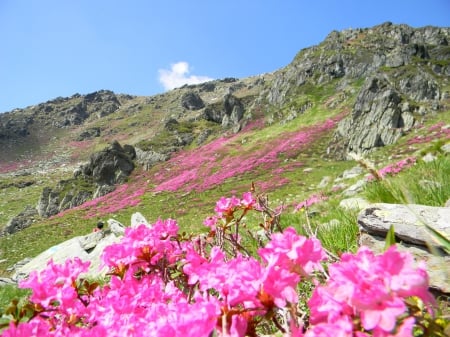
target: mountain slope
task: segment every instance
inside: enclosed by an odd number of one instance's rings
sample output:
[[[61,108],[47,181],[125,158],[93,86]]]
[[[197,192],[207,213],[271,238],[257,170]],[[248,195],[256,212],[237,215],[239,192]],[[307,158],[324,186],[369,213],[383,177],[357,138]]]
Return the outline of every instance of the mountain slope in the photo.
[[[450,28],[428,27],[415,29],[407,26],[387,23],[371,28],[333,32],[319,45],[300,51],[291,64],[275,72],[245,79],[227,78],[197,85],[185,86],[160,95],[145,97],[117,94],[104,90],[89,94],[56,99],[34,106],[0,115],[0,144],[2,151],[0,162],[2,201],[0,205],[0,222],[3,226],[13,217],[26,209],[35,209],[45,186],[51,190],[59,212],[66,196],[84,191],[88,201],[48,218],[33,214],[24,230],[0,239],[1,269],[26,256],[30,256],[62,240],[88,231],[97,220],[112,216],[126,224],[130,214],[138,209],[152,220],[169,216],[177,218],[186,230],[197,228],[221,195],[245,192],[254,181],[258,192],[270,193],[273,199],[288,206],[322,190],[317,187],[324,176],[334,179],[356,163],[345,160],[350,152],[364,153],[381,162],[416,153],[430,140],[429,135],[444,142],[448,138],[445,125],[449,121]],[[88,161],[93,153],[102,150],[114,141],[134,148],[136,167],[128,178],[109,189],[98,183],[88,174],[74,176],[73,172]],[[444,122],[432,131],[428,128],[437,122]],[[330,184],[325,188],[329,193],[334,186]]]

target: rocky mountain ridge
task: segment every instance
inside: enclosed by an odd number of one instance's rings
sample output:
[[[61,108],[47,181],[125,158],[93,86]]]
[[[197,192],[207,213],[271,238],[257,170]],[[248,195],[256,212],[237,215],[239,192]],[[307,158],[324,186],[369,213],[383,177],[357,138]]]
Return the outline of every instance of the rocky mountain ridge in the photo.
[[[258,120],[264,121],[261,127],[277,124],[285,125],[305,114],[315,114],[323,106],[331,112],[340,111],[345,115],[334,131],[325,153],[318,154],[341,160],[346,159],[349,152],[366,153],[383,146],[395,143],[403,135],[409,132],[430,115],[446,112],[450,104],[449,84],[450,68],[450,27],[432,27],[414,28],[404,25],[386,23],[375,27],[332,32],[321,44],[301,50],[289,65],[272,73],[243,79],[228,78],[195,85],[187,85],[163,94],[145,97],[118,94],[104,90],[85,95],[76,94],[67,98],[59,98],[34,106],[0,115],[1,172],[17,172],[16,168],[10,169],[11,162],[46,162],[45,170],[64,165],[75,168],[73,176],[43,190],[37,205],[29,205],[7,224],[5,232],[10,233],[30,225],[37,216],[33,209],[42,217],[48,217],[110,192],[132,172],[136,164],[147,170],[157,163],[167,161],[173,153],[185,148],[198,146],[227,133],[238,133],[245,125]]]

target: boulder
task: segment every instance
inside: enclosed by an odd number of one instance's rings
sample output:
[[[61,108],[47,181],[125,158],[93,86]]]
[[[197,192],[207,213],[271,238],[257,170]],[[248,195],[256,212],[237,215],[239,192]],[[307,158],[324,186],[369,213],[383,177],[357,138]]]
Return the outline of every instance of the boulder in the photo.
[[[228,94],[224,96],[222,105],[210,105],[206,107],[203,115],[206,120],[221,124],[223,128],[233,127],[237,125],[242,118],[244,113],[244,105],[238,98],[231,94]]]
[[[120,236],[124,234],[125,232],[125,226],[118,221],[114,219],[109,219],[108,221],[107,219],[108,226],[112,233],[116,235],[116,236]]]
[[[102,90],[95,92],[85,95],[82,102],[85,107],[86,111],[89,115],[96,115],[97,119],[108,115],[114,112],[119,109],[121,105],[116,95],[112,91],[106,90]]]
[[[346,170],[336,179],[335,178],[335,182],[340,182],[338,181],[344,180],[351,179],[360,175],[363,173],[364,173],[364,171],[362,167],[358,165],[350,169]]]
[[[17,283],[15,282],[10,278],[0,277],[0,287],[7,285],[14,285]]]
[[[152,151],[144,151],[138,148],[135,148],[136,154],[136,159],[137,163],[143,166],[145,170],[148,170],[156,164],[156,163],[161,162],[168,160],[170,156],[167,154],[163,154],[158,152]]]
[[[362,191],[367,182],[365,179],[361,179],[357,181],[352,185],[346,188],[341,194],[347,197],[353,196],[357,194]]]
[[[136,227],[141,225],[142,224],[147,225],[145,226],[151,227],[151,226],[146,219],[140,212],[135,212],[137,213],[133,213],[131,217],[131,227]]]
[[[42,192],[40,197],[36,208],[38,213],[42,217],[48,217],[55,214],[59,213],[60,195],[60,191],[54,190],[49,187],[45,187]]]
[[[338,143],[343,142],[346,152],[365,153],[370,151],[377,147],[392,144],[403,134],[402,128],[410,129],[413,126],[405,123],[415,123],[409,118],[404,118],[401,107],[402,100],[401,95],[390,83],[387,79],[380,75],[376,75],[366,80],[365,84],[358,95],[352,111],[351,115],[341,121],[338,125],[334,141]]]
[[[398,204],[377,203],[371,205],[363,210],[358,216],[358,223],[362,231],[377,235],[384,237],[392,224],[394,226],[396,235],[399,240],[408,243],[426,246],[426,245],[434,242],[433,238],[427,230],[423,223],[425,223],[444,235],[449,238],[450,236],[450,208],[446,207],[436,207],[413,204],[404,205]]]
[[[92,127],[94,128],[89,128],[84,130],[80,133],[76,139],[78,141],[83,141],[92,139],[98,137],[100,137],[101,133],[101,131],[99,127]]]
[[[68,259],[72,259],[77,257],[84,261],[90,261],[91,263],[88,274],[97,275],[106,272],[106,270],[98,270],[101,263],[100,258],[104,248],[112,244],[120,241],[120,238],[113,234],[109,230],[105,230],[82,236],[75,237],[52,247],[48,249],[29,261],[29,262],[17,268],[12,278],[16,282],[26,278],[33,271],[40,271],[44,269],[50,260],[57,264],[62,264]]]

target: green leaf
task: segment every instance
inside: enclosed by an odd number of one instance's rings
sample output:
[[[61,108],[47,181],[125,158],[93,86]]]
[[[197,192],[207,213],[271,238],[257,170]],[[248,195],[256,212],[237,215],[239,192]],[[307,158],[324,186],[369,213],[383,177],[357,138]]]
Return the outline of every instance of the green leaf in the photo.
[[[442,234],[427,224],[425,222],[425,226],[427,230],[428,230],[435,241],[449,254],[450,254],[450,240],[447,238]]]
[[[386,250],[391,246],[396,244],[395,237],[395,230],[393,225],[391,225],[387,233],[385,241],[385,250]]]

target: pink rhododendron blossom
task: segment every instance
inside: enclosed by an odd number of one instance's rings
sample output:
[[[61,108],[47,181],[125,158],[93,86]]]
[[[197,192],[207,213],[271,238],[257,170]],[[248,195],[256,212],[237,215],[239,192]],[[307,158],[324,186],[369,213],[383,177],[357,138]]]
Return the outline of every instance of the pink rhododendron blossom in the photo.
[[[410,337],[417,320],[409,314],[406,298],[415,295],[426,304],[434,300],[428,290],[428,277],[423,265],[416,266],[411,255],[398,251],[394,245],[378,256],[364,246],[355,254],[343,253],[339,261],[328,265],[328,273],[324,272],[322,265],[327,256],[318,239],[302,237],[290,226],[280,233],[272,233],[269,242],[258,250],[259,257],[247,256],[246,251],[213,244],[212,236],[227,235],[226,239],[236,245],[240,240],[237,223],[249,210],[255,210],[256,205],[252,193],[245,193],[241,198],[221,198],[216,205],[217,215],[204,221],[213,231],[219,221],[227,226],[206,238],[199,236],[187,240],[178,233],[178,226],[175,220],[158,220],[151,226],[142,225],[127,228],[120,242],[106,247],[102,256],[103,264],[111,268],[110,276],[103,286],[80,278],[88,269],[89,263],[76,259],[58,265],[50,261],[44,271],[31,273],[28,279],[21,282],[19,286],[32,288],[31,307],[35,310],[28,322],[11,323],[1,334],[6,337],[40,336],[109,337],[178,336],[182,337],[213,336],[254,336],[261,322],[272,320],[285,337]],[[308,322],[302,321],[300,306],[295,305],[299,299],[299,283],[307,276],[315,287],[308,303],[309,313]],[[287,320],[281,323],[277,319],[283,311]]]
[[[329,266],[329,272],[330,278],[325,286],[320,286],[316,288],[311,299],[308,303],[311,310],[311,319],[312,324],[331,323],[343,315],[360,316],[363,327],[367,330],[380,331],[388,333],[394,329],[397,323],[397,318],[407,311],[403,298],[413,295],[418,296],[426,303],[431,300],[428,290],[428,278],[422,267],[414,267],[410,254],[398,252],[396,246],[391,246],[386,252],[380,255],[376,255],[366,247],[361,247],[355,255],[346,253],[341,256],[341,261]]]
[[[218,219],[218,217],[216,216],[210,216],[205,219],[203,223],[204,225],[210,227],[211,230],[214,231],[216,230],[216,226]]]
[[[234,196],[229,198],[222,197],[217,201],[215,209],[215,212],[221,217],[225,215],[226,216],[233,213],[236,208],[240,206],[240,199],[239,199]]]
[[[90,262],[84,262],[78,258],[72,260],[68,260],[66,264],[54,264],[52,260],[49,261],[46,268],[40,272],[31,272],[28,279],[24,280],[19,283],[19,288],[30,288],[34,290],[30,298],[34,303],[38,303],[46,307],[55,301],[59,303],[60,306],[65,306],[69,307],[78,295],[74,286],[76,281],[80,274],[87,271],[90,264]]]
[[[256,201],[253,197],[252,193],[250,192],[244,192],[241,201],[241,206],[242,206],[247,209],[252,209],[256,202]]]
[[[246,307],[254,307],[258,306],[256,295],[260,287],[260,281],[262,273],[261,265],[253,258],[245,258],[239,255],[235,258],[225,261],[225,254],[217,247],[212,247],[211,256],[209,261],[199,255],[193,251],[188,252],[186,256],[186,263],[183,270],[189,277],[189,284],[194,284],[199,283],[199,290],[206,291],[213,289],[219,293],[219,297],[226,305],[233,306],[241,303]]]
[[[314,270],[321,271],[323,269],[320,263],[326,260],[327,256],[321,245],[320,241],[315,238],[307,238],[297,234],[294,228],[288,227],[281,233],[273,233],[271,239],[264,248],[259,249],[258,252],[262,259],[268,263],[274,259],[276,261],[274,264],[291,271],[296,272],[303,276],[310,275]]]

